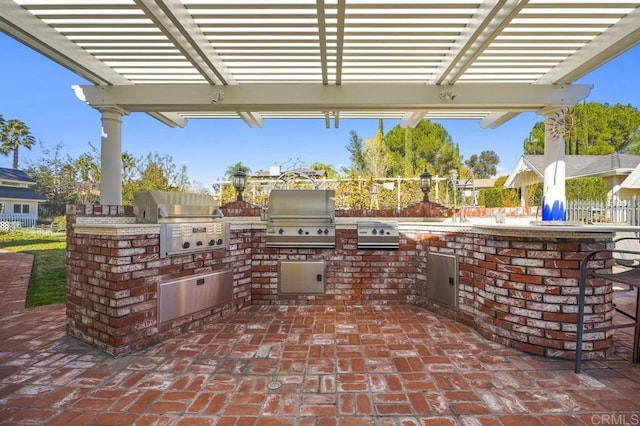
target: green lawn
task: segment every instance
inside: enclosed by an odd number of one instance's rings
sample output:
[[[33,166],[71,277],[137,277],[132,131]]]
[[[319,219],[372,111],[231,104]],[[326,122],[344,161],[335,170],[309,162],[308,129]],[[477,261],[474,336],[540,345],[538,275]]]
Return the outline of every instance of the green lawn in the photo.
[[[66,299],[66,235],[62,233],[55,233],[32,230],[16,230],[14,231],[0,233],[0,249],[16,252],[30,253],[34,255],[34,263],[27,293],[26,306],[31,307],[59,303],[65,303]]]

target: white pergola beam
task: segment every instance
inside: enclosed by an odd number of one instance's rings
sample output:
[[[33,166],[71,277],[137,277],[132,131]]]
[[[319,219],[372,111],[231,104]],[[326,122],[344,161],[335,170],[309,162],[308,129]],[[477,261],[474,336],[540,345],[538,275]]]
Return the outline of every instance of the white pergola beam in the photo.
[[[161,122],[171,127],[185,127],[187,124],[187,120],[183,117],[176,113],[170,112],[152,112],[148,114]]]
[[[537,81],[541,84],[565,84],[573,82],[632,47],[640,43],[640,9],[635,9],[617,23],[615,27],[597,37],[573,55],[553,68]],[[494,113],[481,121],[480,125],[484,128],[495,128],[518,115],[511,113]]]
[[[96,58],[85,51],[11,0],[0,0],[0,30],[37,51],[78,75],[95,84],[123,85],[132,85],[130,81]],[[172,127],[182,127],[186,126],[186,120],[178,114],[159,111],[149,115]]]
[[[206,37],[183,5],[179,0],[135,0],[136,4],[161,28],[163,32],[205,78],[212,84],[234,84],[235,81],[220,58],[211,46]]]
[[[115,84],[122,85],[131,84],[131,82],[69,40],[61,34],[21,7],[11,0],[0,0],[0,30],[42,54],[89,81],[98,84]]]
[[[498,30],[504,27],[512,18],[527,2],[515,0],[493,0],[481,2],[475,14],[470,20],[460,38],[450,50],[441,67],[435,74],[434,83],[439,84],[452,84],[471,63],[471,59],[476,57],[496,37]]]
[[[492,113],[488,115],[480,121],[480,127],[483,128],[492,128],[492,129],[496,128],[518,115],[518,113],[514,112],[500,112],[496,113]]]
[[[238,112],[238,114],[243,121],[251,128],[255,127],[262,128],[263,126],[263,120],[261,116],[257,113],[253,112]]]
[[[401,120],[400,126],[404,128],[413,128],[423,119],[427,112],[410,112],[405,114]]]
[[[547,105],[570,106],[586,98],[591,91],[592,85],[561,85],[483,84],[468,84],[452,87],[451,91],[456,99],[447,101],[440,99],[441,87],[418,84],[406,84],[384,85],[362,83],[364,84],[334,86],[295,84],[249,84],[225,87],[196,84],[154,84],[135,86],[76,86],[77,96],[93,107],[118,106],[131,112],[179,111],[184,112],[293,111],[407,111],[474,110],[511,112],[536,111]],[[217,102],[212,102],[221,90],[225,97]]]
[[[341,85],[342,83],[343,60],[344,56],[344,37],[346,6],[346,0],[338,0],[337,7],[336,37],[336,50],[335,81],[336,85]],[[336,126],[337,128],[337,121]]]
[[[137,5],[143,9],[148,16],[160,27],[162,31],[185,56],[190,63],[206,78],[209,83],[219,85],[235,85],[237,82],[217,53],[213,48],[205,35],[181,2],[177,0],[135,0]],[[238,115],[251,127],[262,127],[263,123],[262,117],[257,113],[242,112]]]
[[[321,63],[321,67],[322,81],[324,85],[328,85],[328,74],[327,51],[326,23],[325,14],[325,7],[324,0],[316,0],[317,17],[318,29],[318,38],[320,55]]]
[[[617,23],[614,27],[597,37],[577,52],[555,67],[539,79],[539,83],[570,83],[578,79],[632,47],[640,43],[640,9],[635,9]]]

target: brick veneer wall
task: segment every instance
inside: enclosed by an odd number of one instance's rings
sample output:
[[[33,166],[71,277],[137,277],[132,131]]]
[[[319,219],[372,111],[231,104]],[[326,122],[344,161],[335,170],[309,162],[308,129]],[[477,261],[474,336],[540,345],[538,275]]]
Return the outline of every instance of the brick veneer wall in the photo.
[[[80,217],[98,220],[102,223],[119,222],[132,216],[130,207],[116,206],[81,206],[67,207],[67,327],[68,333],[114,356],[126,354],[151,345],[172,335],[176,335],[219,317],[229,314],[251,303],[250,281],[251,277],[251,234],[244,231],[232,231],[228,250],[204,252],[164,258],[159,257],[159,234],[132,232],[94,235],[77,234],[73,226]],[[214,307],[162,324],[157,323],[157,288],[159,283],[193,275],[227,269],[234,270],[234,294],[232,303]]]
[[[361,250],[357,248],[357,234],[355,229],[337,229],[336,234],[336,249],[265,248],[265,231],[254,231],[252,279],[252,304],[329,304],[342,305],[365,304],[414,303],[414,286],[416,279],[414,263],[416,256],[414,240],[401,235],[399,250]],[[282,260],[309,261],[325,261],[325,294],[300,295],[278,294],[278,263]]]
[[[489,339],[524,351],[547,356],[573,358],[575,339],[579,262],[587,252],[611,245],[611,236],[606,234],[557,238],[536,234],[521,236],[476,233],[460,228],[427,230],[422,227],[402,229],[399,250],[358,250],[355,226],[337,228],[336,249],[301,249],[265,248],[265,228],[236,222],[232,228],[229,249],[159,259],[159,233],[77,235],[72,225],[81,217],[99,219],[103,222],[133,219],[130,208],[119,206],[68,206],[68,267],[67,304],[69,333],[115,356],[131,352],[238,310],[250,304],[417,304],[472,326]],[[157,284],[184,276],[230,268],[234,273],[234,304],[202,311],[161,325],[157,324]],[[322,260],[326,262],[325,276],[326,292],[320,295],[278,295],[278,264],[280,260]],[[459,308],[454,309],[436,304],[425,296],[430,274],[426,256],[429,251],[459,255]],[[592,280],[593,286],[587,289],[587,325],[592,327],[611,324],[613,313],[611,285],[601,280]],[[585,357],[602,358],[612,346],[612,332],[585,334]],[[242,214],[259,215],[261,210],[245,203],[236,203],[226,210],[225,215]],[[598,260],[594,267],[609,268],[610,261]],[[413,208],[426,212],[430,205]]]
[[[419,276],[425,289],[417,291],[418,304],[473,326],[479,333],[490,340],[531,353],[553,357],[574,358],[579,270],[579,262],[589,251],[611,247],[611,237],[565,238],[532,236],[520,237],[480,234],[448,234],[418,241],[418,253],[430,251],[459,255],[459,303],[458,310],[436,304],[426,298],[426,288],[429,284],[428,266],[424,256],[418,263]],[[614,311],[611,284],[601,280],[591,280],[587,289],[585,316],[588,327],[593,328],[611,325]],[[602,358],[612,347],[612,331],[585,335],[584,348],[590,358]],[[600,260],[592,265],[599,268],[611,267],[611,263]]]

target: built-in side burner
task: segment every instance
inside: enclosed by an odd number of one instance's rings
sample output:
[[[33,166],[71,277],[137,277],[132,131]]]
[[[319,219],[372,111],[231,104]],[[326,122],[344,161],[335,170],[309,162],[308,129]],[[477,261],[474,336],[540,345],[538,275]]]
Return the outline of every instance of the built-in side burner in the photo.
[[[367,249],[399,249],[399,238],[398,223],[396,222],[368,221],[361,221],[357,223],[357,244],[358,248]]]

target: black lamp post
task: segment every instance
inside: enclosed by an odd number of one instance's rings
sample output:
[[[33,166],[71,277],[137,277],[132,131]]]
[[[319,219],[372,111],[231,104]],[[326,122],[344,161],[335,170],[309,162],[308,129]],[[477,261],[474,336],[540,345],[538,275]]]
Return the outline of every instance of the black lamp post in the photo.
[[[428,193],[431,187],[432,183],[432,175],[426,171],[419,176],[420,183],[420,187],[424,194],[423,201],[424,202],[429,202],[429,197]]]
[[[237,194],[237,201],[243,201],[242,193],[246,186],[247,174],[241,171],[237,171],[232,177],[232,181],[233,185],[236,190]]]

